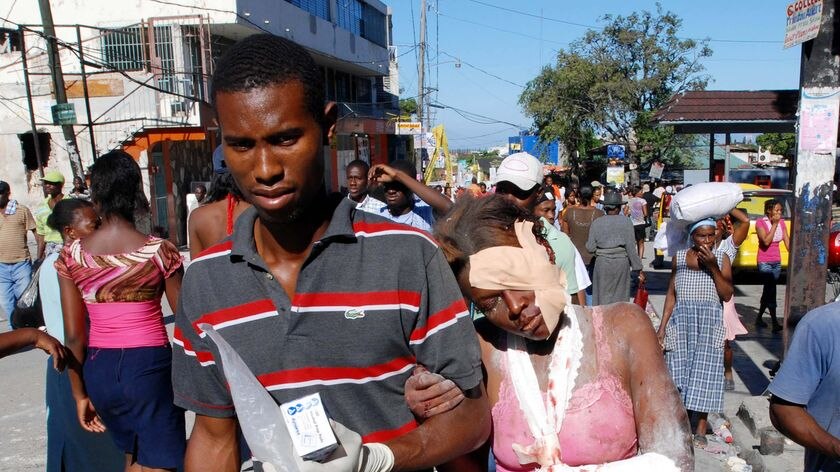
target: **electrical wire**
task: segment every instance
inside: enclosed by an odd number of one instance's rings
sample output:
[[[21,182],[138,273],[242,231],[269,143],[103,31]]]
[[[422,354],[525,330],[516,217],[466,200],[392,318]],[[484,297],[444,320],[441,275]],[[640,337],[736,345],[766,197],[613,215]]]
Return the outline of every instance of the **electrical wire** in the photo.
[[[459,62],[464,64],[486,75],[496,79],[507,83],[521,88],[525,88],[525,85],[514,82],[494,74],[483,69],[446,52],[441,50],[441,54],[442,54],[458,61]]]
[[[478,124],[505,124],[520,129],[528,129],[528,128],[517,124],[502,120],[497,119],[452,106],[440,103],[437,103],[433,106],[450,109],[465,119]]]
[[[573,22],[556,18],[548,17],[527,12],[504,7],[486,2],[481,0],[467,0],[473,3],[508,12],[520,15],[563,24],[581,27],[594,31],[598,31],[603,29],[592,25]],[[729,43],[747,43],[770,44],[782,44],[784,41],[772,40],[754,40],[732,39],[700,38],[678,37],[676,39],[686,40],[703,41]]]
[[[553,43],[556,44],[567,45],[570,43],[559,41],[551,40],[534,36],[489,25],[486,24],[464,19],[441,13],[440,16],[446,18],[457,21],[475,25],[498,31],[531,39]]]

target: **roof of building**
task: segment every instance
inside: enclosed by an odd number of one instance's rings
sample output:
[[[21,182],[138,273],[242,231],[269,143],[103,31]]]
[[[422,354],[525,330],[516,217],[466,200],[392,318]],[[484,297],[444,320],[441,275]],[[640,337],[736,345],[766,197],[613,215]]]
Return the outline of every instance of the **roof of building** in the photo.
[[[799,100],[799,90],[765,90],[763,91],[689,91],[676,95],[654,114],[653,122],[660,125],[674,126],[677,133],[729,133],[793,132]]]

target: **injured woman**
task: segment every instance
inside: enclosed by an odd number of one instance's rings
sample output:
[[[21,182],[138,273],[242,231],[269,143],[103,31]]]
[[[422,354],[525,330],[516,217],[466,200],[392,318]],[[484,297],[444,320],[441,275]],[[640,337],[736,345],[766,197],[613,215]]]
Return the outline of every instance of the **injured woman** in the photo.
[[[490,447],[498,471],[690,471],[695,469],[688,417],[666,368],[655,333],[645,312],[629,302],[589,308],[569,304],[565,290],[565,275],[552,263],[553,253],[543,238],[539,221],[496,195],[477,199],[462,199],[437,226],[435,235],[465,295],[485,317],[475,322],[481,345],[486,387],[492,409],[493,432],[485,447],[438,470],[487,470]],[[421,418],[440,411],[438,399],[413,400],[407,395],[410,408]],[[422,383],[409,379],[407,386]]]

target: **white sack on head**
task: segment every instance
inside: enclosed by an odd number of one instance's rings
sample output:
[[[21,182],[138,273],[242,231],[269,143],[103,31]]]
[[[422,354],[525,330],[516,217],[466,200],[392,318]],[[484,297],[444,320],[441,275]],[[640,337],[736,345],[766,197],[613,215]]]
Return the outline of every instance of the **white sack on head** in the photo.
[[[730,212],[739,203],[743,200],[743,192],[738,184],[725,182],[707,182],[693,185],[682,190],[672,197],[670,212],[671,219],[693,222],[706,218],[718,218]]]

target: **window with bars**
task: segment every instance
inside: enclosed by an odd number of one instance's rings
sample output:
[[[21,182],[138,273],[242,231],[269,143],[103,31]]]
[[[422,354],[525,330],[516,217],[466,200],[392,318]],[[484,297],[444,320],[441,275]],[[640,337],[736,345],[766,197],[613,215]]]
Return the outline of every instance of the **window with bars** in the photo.
[[[320,18],[330,21],[330,17],[329,0],[285,0],[289,3]],[[338,1],[341,3],[341,0]]]
[[[115,30],[103,31],[102,38],[102,58],[106,64],[115,69],[120,70],[137,70],[144,69],[146,65],[146,55],[143,51],[147,44],[143,37],[144,31],[142,27],[131,27],[120,30]]]

